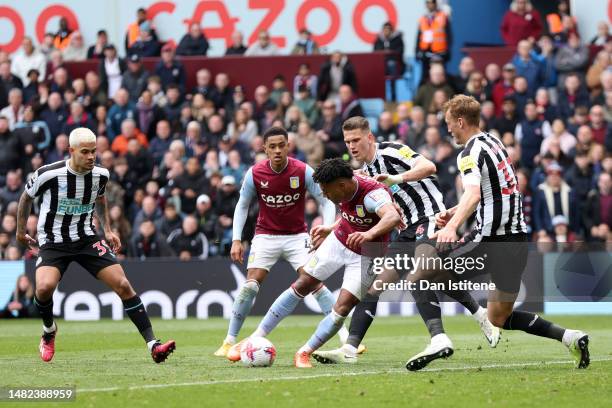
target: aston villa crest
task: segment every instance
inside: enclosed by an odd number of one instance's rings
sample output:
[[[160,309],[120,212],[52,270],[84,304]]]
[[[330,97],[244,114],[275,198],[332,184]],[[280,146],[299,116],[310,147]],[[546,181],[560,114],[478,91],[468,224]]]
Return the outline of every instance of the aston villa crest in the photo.
[[[365,211],[363,205],[357,205],[356,208],[356,212],[359,217],[365,217]]]
[[[290,186],[292,189],[296,189],[299,188],[299,177],[295,176],[297,177],[290,177]]]

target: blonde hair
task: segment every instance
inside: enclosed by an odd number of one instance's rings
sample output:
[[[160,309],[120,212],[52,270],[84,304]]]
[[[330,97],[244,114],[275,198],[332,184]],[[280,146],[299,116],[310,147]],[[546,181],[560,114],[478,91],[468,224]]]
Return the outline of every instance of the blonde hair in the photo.
[[[71,131],[69,138],[69,146],[75,148],[79,146],[83,143],[96,143],[96,137],[94,133],[89,129],[84,127],[80,127]]]
[[[468,125],[475,126],[479,126],[480,122],[480,104],[474,97],[461,94],[455,96],[445,103],[443,108],[445,113],[449,112],[451,117],[454,119],[462,118]]]

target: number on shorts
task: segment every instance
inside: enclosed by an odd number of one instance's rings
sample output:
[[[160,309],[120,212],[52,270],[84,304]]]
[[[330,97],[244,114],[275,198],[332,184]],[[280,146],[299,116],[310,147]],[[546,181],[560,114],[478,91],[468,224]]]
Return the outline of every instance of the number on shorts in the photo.
[[[101,240],[94,243],[92,246],[94,249],[98,250],[98,256],[102,256],[108,252],[112,252],[112,251],[108,246],[105,240]]]

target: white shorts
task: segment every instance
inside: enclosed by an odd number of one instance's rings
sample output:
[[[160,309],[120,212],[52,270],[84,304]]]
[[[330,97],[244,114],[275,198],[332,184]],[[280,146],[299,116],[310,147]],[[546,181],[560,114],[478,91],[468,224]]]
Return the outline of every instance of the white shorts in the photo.
[[[332,231],[304,266],[305,272],[318,280],[324,281],[344,266],[344,272],[342,288],[348,291],[360,300],[363,298],[372,284],[376,276],[372,270],[371,265],[372,261],[370,257],[364,256],[356,253],[343,245]]]
[[[295,270],[304,265],[309,257],[309,246],[308,248],[309,236],[306,232],[293,235],[280,235],[258,234],[253,238],[247,264],[247,269],[263,269],[268,271],[282,258],[288,261]]]

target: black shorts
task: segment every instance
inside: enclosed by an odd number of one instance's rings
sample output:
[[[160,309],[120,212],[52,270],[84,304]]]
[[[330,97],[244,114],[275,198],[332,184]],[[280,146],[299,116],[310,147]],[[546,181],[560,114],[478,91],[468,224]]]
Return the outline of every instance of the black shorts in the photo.
[[[404,230],[402,231],[394,242],[400,242],[398,243],[407,242],[419,242],[424,241],[428,239],[430,235],[437,231],[437,228],[435,224],[435,217],[428,217],[420,220],[416,223],[409,226]]]
[[[490,237],[484,237],[478,242],[474,241],[475,232],[464,237],[457,246],[453,246],[451,251],[441,255],[442,258],[471,258],[476,260],[481,259],[483,268],[472,268],[467,272],[459,274],[457,266],[453,271],[453,275],[460,280],[468,279],[488,273],[497,289],[508,293],[519,293],[522,275],[526,266],[528,254],[528,236],[524,233]]]
[[[56,267],[60,272],[62,277],[72,261],[76,262],[88,271],[92,275],[96,278],[99,271],[107,267],[118,263],[115,255],[108,244],[101,238],[93,237],[69,243],[46,243],[40,249],[38,259],[36,263],[36,268],[47,266]]]

